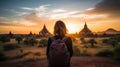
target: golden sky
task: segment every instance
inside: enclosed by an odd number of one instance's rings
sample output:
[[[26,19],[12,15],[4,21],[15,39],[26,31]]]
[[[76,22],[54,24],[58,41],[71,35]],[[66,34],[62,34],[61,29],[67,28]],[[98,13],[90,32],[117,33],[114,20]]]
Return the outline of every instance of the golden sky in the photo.
[[[52,1],[47,0],[44,2],[43,0],[43,2],[36,0],[36,2],[34,2],[31,0],[28,1],[30,2],[22,1],[16,3],[16,0],[6,2],[9,3],[13,3],[12,5],[10,4],[4,5],[7,3],[3,1],[2,3],[3,3],[0,8],[0,34],[7,33],[10,31],[13,33],[18,34],[25,34],[30,32],[31,31],[34,33],[38,34],[40,30],[41,30],[44,25],[45,24],[48,30],[52,33],[53,33],[53,31],[54,25],[57,20],[61,20],[66,24],[69,33],[75,33],[80,31],[83,27],[85,22],[87,22],[88,28],[92,30],[93,32],[97,32],[104,31],[109,28],[113,28],[119,31],[120,31],[120,19],[119,21],[120,15],[120,7],[119,9],[120,4],[120,0],[97,0],[99,1],[93,0],[70,0],[68,3],[68,0],[61,0],[61,2],[58,2],[58,0],[50,0]],[[24,4],[20,4],[20,3],[24,3]],[[27,3],[29,4],[26,5],[26,3]],[[15,6],[16,4],[16,7],[12,7]],[[30,5],[31,4],[33,5]],[[37,4],[39,5],[36,5]]]

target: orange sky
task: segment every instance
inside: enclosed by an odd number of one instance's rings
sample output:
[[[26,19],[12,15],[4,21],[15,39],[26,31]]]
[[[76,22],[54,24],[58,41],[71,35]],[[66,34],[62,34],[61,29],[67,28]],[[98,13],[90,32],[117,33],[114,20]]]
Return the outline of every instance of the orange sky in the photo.
[[[42,22],[34,26],[0,26],[0,33],[9,33],[7,32],[12,31],[12,33],[14,33],[18,34],[18,33],[22,34],[26,33],[27,34],[31,31],[34,33],[38,34],[41,29],[43,28],[44,24],[45,24],[48,30],[52,33],[53,33],[54,23],[55,25],[55,20],[51,20],[51,21]],[[88,28],[92,30],[94,32],[98,32],[103,31],[109,28],[113,28],[117,30],[120,30],[120,28],[119,24],[115,23],[110,23],[110,25],[108,21],[108,23],[106,22],[107,23],[103,22],[99,23],[95,22],[89,22],[87,21]],[[70,20],[66,20],[68,19],[62,21],[66,22],[65,23],[68,30],[68,33],[75,33],[80,31],[84,26],[85,21],[81,21],[80,23],[80,20],[74,20],[76,21]]]
[[[96,2],[95,0],[93,2],[93,3],[88,1],[84,1],[80,0],[81,1],[77,3],[77,0],[76,2],[72,0],[70,1],[73,1],[69,3],[74,3],[74,5],[68,5],[70,6],[61,7],[64,5],[58,6],[60,7],[53,6],[53,3],[52,3],[45,5],[41,4],[43,5],[32,7],[19,7],[19,11],[20,11],[20,9],[24,11],[22,12],[20,12],[16,11],[18,8],[15,10],[10,9],[9,11],[16,13],[6,17],[4,16],[2,16],[2,12],[0,14],[1,14],[0,19],[0,34],[9,33],[9,31],[16,34],[28,34],[31,30],[34,33],[38,34],[40,30],[41,30],[44,25],[45,24],[48,30],[52,33],[53,33],[53,31],[54,25],[57,20],[61,20],[66,24],[69,33],[74,33],[78,32],[84,27],[84,23],[87,22],[88,27],[91,31],[96,32],[104,31],[109,28],[113,28],[119,31],[120,31],[120,19],[119,21],[120,15],[120,10],[119,5],[120,7],[120,1],[116,0],[100,0]],[[4,11],[7,11],[9,9],[4,9]],[[81,4],[81,8],[78,7],[78,5],[80,6]],[[83,4],[83,6],[81,2],[85,3]],[[0,9],[2,11],[1,6]],[[10,14],[9,12],[8,16]],[[76,6],[76,10],[75,8]],[[3,15],[5,15],[4,13]],[[92,5],[93,4],[95,5]],[[92,6],[89,6],[90,5]]]

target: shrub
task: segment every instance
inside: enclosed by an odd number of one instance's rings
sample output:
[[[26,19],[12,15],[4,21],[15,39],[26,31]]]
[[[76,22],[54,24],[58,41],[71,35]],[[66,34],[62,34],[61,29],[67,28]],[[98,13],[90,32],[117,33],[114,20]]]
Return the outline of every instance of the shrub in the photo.
[[[36,44],[38,41],[33,37],[28,37],[30,38],[25,38],[24,43],[24,44],[29,45],[35,46],[33,45]]]
[[[109,44],[110,44],[114,47],[118,44],[117,40],[113,38],[110,38],[109,40]]]
[[[40,40],[38,48],[39,47],[46,47],[47,45],[48,39],[44,38]]]
[[[118,42],[120,42],[120,36],[119,35],[115,37],[111,37],[110,39],[113,39],[117,41]]]
[[[89,39],[88,42],[89,43],[91,44],[91,47],[95,47],[94,43],[95,44],[97,44],[97,41],[94,39]]]
[[[97,53],[96,52],[96,56],[107,57],[113,57],[114,54],[112,50],[108,49],[104,49],[102,50]]]
[[[102,43],[108,43],[108,39],[104,39],[103,38]]]
[[[29,38],[25,38],[24,43],[24,44],[28,45],[29,43]]]
[[[15,39],[18,43],[19,45],[21,40],[22,41],[23,38],[21,36],[17,36]]]
[[[6,51],[12,50],[18,48],[20,48],[20,46],[13,44],[7,44],[3,46],[3,49]]]
[[[116,38],[119,43],[120,41],[120,36],[116,36],[118,37]]]
[[[80,39],[81,43],[86,44],[87,43],[85,39],[86,38],[81,37]]]
[[[119,45],[115,47],[114,50],[114,58],[118,60],[120,60],[120,45]]]
[[[73,49],[73,55],[78,56],[80,56],[80,51],[78,47],[76,46],[74,46]]]
[[[114,47],[118,44],[117,40],[113,38],[108,38],[110,39],[105,39],[101,42],[112,45]]]
[[[5,35],[1,35],[3,36],[0,36],[0,41],[4,43],[7,42],[11,41],[9,40],[11,39],[7,36]]]
[[[0,52],[0,61],[5,61],[7,59],[4,53],[2,52]]]

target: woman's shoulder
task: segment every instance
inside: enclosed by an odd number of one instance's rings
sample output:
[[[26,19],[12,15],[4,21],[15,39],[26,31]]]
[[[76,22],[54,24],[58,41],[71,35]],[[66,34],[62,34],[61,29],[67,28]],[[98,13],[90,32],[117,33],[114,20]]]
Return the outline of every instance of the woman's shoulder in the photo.
[[[56,36],[51,36],[47,38],[49,39],[47,40],[50,40],[51,41],[56,39]]]
[[[47,39],[51,39],[50,40],[54,38],[55,39],[60,39],[58,38],[62,39],[60,38],[64,39],[71,40],[71,37],[69,36],[51,36]]]
[[[49,36],[51,37],[47,37],[49,38],[58,37],[56,36]]]
[[[64,39],[68,40],[66,41],[71,41],[71,37],[67,36],[64,37]]]

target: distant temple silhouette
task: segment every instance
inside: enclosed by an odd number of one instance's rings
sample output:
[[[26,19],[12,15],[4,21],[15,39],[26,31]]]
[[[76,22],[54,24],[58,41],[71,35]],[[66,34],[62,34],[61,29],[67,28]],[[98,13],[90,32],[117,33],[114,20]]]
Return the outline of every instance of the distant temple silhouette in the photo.
[[[84,27],[79,33],[79,35],[82,37],[86,37],[93,36],[93,35],[92,31],[88,28],[86,22],[85,23]]]
[[[47,29],[45,23],[43,28],[39,33],[39,35],[42,37],[47,37],[52,35]]]

